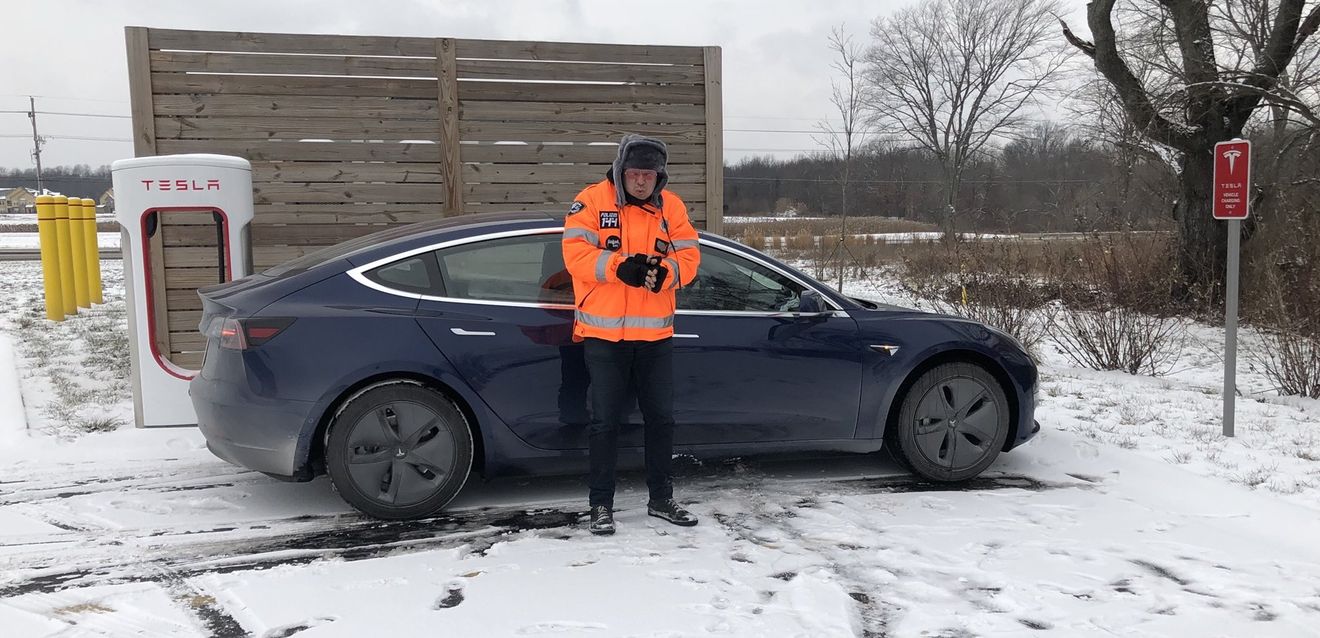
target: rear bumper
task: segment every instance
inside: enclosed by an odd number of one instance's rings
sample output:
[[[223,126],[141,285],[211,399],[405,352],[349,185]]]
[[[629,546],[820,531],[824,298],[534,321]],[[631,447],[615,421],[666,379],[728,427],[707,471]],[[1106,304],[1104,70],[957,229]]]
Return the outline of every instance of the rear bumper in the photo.
[[[226,461],[246,468],[282,477],[295,477],[302,460],[298,458],[298,441],[312,406],[311,402],[272,399],[253,395],[238,385],[198,376],[190,383],[189,393],[197,415],[199,428],[213,454]]]

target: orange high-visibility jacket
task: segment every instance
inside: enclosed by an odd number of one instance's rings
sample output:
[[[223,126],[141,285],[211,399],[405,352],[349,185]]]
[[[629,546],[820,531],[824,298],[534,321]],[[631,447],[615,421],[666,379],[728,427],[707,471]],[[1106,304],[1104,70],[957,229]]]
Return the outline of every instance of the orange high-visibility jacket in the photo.
[[[566,267],[573,279],[576,310],[573,336],[575,340],[591,337],[612,341],[629,340],[654,341],[672,337],[676,289],[693,281],[700,261],[697,232],[690,223],[684,202],[670,190],[661,191],[659,210],[649,203],[641,205],[628,204],[618,209],[614,184],[607,179],[585,188],[576,198],[565,221],[562,249]],[[636,253],[660,256],[669,273],[659,291],[655,293],[644,287],[631,287],[617,279],[616,269],[623,260]]]

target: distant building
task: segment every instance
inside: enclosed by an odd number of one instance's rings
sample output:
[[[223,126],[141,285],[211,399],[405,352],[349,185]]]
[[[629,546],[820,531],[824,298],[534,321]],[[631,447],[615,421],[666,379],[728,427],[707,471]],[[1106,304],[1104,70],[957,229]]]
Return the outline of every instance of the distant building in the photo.
[[[109,188],[98,198],[98,214],[109,214],[113,213],[115,209],[114,202],[114,195],[113,188]]]
[[[0,187],[0,211],[8,213],[35,213],[35,201],[37,193],[33,190],[25,187]]]

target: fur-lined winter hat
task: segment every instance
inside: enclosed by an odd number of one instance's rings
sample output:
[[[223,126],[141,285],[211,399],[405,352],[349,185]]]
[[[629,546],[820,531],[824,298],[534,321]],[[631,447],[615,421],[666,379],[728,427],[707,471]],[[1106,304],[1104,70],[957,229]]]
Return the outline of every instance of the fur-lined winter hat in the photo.
[[[626,191],[622,186],[624,170],[628,168],[655,170],[658,174],[655,188],[648,202],[657,207],[661,207],[661,192],[668,182],[667,167],[667,146],[660,140],[635,134],[627,134],[620,140],[618,155],[613,164],[612,173],[616,187],[616,203],[621,208],[626,204]]]

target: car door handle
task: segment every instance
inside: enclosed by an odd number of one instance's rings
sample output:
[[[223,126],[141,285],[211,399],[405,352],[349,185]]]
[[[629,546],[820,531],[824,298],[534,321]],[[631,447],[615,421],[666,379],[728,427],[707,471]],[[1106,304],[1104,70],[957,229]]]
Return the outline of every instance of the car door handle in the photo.
[[[496,333],[492,331],[471,331],[456,327],[451,329],[451,332],[456,335],[463,336],[496,336]]]
[[[675,338],[687,338],[692,339],[699,338],[699,334],[678,333],[674,333],[673,336]]]

